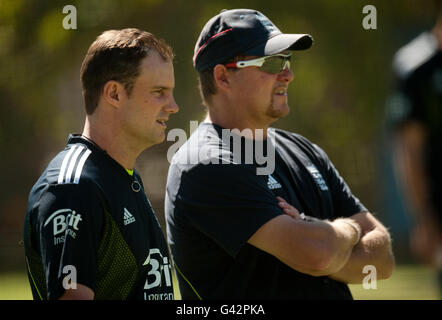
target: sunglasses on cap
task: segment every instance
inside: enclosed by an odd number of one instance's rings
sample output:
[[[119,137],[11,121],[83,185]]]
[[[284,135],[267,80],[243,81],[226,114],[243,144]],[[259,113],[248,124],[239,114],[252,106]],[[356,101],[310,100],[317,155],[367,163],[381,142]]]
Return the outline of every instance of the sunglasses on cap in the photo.
[[[291,54],[278,54],[274,55],[262,57],[256,59],[240,61],[224,64],[228,68],[243,68],[253,66],[259,67],[263,71],[272,74],[278,74],[286,68],[290,68],[290,64]]]

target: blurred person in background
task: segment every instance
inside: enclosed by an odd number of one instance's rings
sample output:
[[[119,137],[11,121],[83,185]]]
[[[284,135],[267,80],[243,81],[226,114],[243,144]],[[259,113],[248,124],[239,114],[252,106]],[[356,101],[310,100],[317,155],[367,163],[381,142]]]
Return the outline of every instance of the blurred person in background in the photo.
[[[156,300],[173,299],[173,289],[167,244],[157,219],[145,193],[141,179],[134,167],[136,159],[143,150],[164,140],[166,123],[170,115],[179,111],[173,96],[174,82],[173,51],[167,44],[150,33],[132,28],[105,31],[92,43],[82,63],[81,76],[86,112],[85,125],[82,134],[70,134],[66,147],[50,163],[30,192],[24,228],[26,261],[29,279],[34,299],[133,299]]]
[[[436,23],[431,31],[424,32],[397,51],[393,61],[393,65],[396,81],[396,90],[389,101],[388,110],[390,125],[393,132],[393,164],[403,192],[403,196],[410,209],[413,219],[410,235],[410,247],[414,255],[422,262],[436,268],[438,272],[440,294],[442,286],[442,51],[442,1],[438,0],[435,3],[438,15]]]

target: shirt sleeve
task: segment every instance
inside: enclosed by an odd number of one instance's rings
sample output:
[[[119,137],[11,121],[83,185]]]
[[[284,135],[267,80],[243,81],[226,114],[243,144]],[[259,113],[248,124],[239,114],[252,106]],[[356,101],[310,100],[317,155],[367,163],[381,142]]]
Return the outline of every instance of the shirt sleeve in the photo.
[[[95,290],[97,270],[97,254],[103,221],[103,207],[97,192],[85,185],[73,184],[50,185],[43,194],[36,209],[37,225],[38,234],[37,239],[39,245],[44,268],[48,295],[47,299],[58,299],[66,289],[75,288],[76,282]]]
[[[267,187],[267,175],[257,175],[256,166],[239,164],[209,164],[205,165],[201,164],[182,174],[181,182],[176,199],[176,208],[183,212],[188,223],[214,241],[232,256],[236,256],[240,249],[255,232],[264,224],[271,219],[283,213],[277,205],[277,200]]]
[[[318,146],[314,144],[313,146],[318,154],[322,164],[322,168],[325,170],[326,180],[331,193],[333,204],[333,212],[335,213],[335,217],[348,217],[360,212],[368,212],[367,208],[363,205],[357,197],[353,195],[349,187],[338,171],[330,160],[325,152]]]
[[[395,92],[388,97],[386,104],[387,113],[386,114],[386,119],[388,127],[394,130],[399,128],[403,125],[410,121],[425,122],[426,117],[424,108],[419,108],[420,104],[417,101],[425,101],[419,97],[418,90],[412,86],[403,84],[398,87]]]

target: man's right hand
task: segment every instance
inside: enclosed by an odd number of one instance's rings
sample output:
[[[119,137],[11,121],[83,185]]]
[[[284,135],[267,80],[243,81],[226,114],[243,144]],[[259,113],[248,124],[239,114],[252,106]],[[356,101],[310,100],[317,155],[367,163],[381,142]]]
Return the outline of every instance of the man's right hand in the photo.
[[[284,211],[284,213],[290,216],[295,219],[302,219],[302,218],[298,210],[288,203],[287,204],[286,200],[281,197],[277,196],[278,202],[279,207]]]

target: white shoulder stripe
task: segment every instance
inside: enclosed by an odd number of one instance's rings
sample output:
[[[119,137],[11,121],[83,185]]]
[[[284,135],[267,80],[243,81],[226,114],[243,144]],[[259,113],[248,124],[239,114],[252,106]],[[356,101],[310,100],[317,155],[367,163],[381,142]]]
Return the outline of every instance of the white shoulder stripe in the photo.
[[[72,173],[76,163],[77,159],[81,152],[84,148],[83,146],[79,146],[70,160],[69,163],[68,172],[67,170],[66,176],[65,183],[70,183],[71,181]]]
[[[79,181],[82,171],[84,165],[87,159],[91,153],[92,151],[88,149],[87,149],[80,159],[80,160],[77,167],[74,180],[74,183],[78,185]]]
[[[66,171],[67,165],[72,154],[73,153],[77,146],[72,146],[74,147],[71,147],[67,154],[65,156],[63,160],[62,164],[58,178],[58,182],[59,184],[63,182],[65,171]]]

